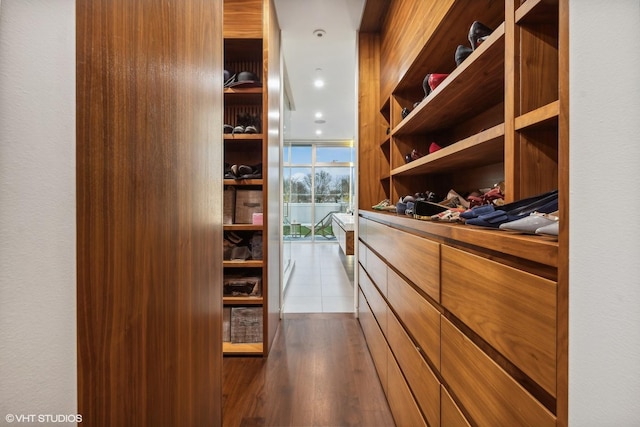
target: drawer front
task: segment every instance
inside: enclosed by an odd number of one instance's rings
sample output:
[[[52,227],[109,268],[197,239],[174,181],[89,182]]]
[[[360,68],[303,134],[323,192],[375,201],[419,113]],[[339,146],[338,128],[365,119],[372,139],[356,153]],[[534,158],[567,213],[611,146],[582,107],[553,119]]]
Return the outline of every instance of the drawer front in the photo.
[[[362,292],[359,292],[359,320],[371,355],[384,391],[388,396],[387,365],[388,347],[380,329],[374,317]]]
[[[374,283],[380,291],[380,293],[386,297],[387,293],[387,266],[383,260],[378,257],[375,253],[369,250],[367,253],[367,271]]]
[[[440,367],[440,325],[441,319],[440,312],[424,298],[404,280],[392,270],[389,270],[388,275],[389,282],[387,298],[391,306],[395,311],[409,333],[438,370]]]
[[[388,356],[388,392],[387,396],[390,408],[397,427],[408,427],[427,426],[425,421],[397,364],[391,353]]]
[[[359,279],[360,286],[364,293],[370,308],[374,315],[384,335],[387,336],[387,313],[388,309],[385,301],[380,294],[378,290],[366,274],[366,272],[360,266]]]
[[[538,427],[555,426],[556,421],[555,417],[453,325],[447,319],[442,318],[442,363],[441,370],[443,378],[477,425],[496,426],[534,426]]]
[[[368,221],[367,219],[362,217],[358,217],[358,230],[359,238],[363,240],[363,241],[367,241],[367,227]]]
[[[441,425],[445,427],[471,427],[469,423],[449,394],[443,386],[441,388]]]
[[[358,251],[359,249],[358,256],[358,260],[361,265],[366,269],[368,268],[367,265],[367,256],[368,250],[366,246],[360,241],[358,241]]]
[[[430,368],[418,351],[394,315],[391,312],[388,316],[388,342],[415,398],[424,415],[429,423],[429,425],[436,426],[440,426],[440,382]]]
[[[442,305],[450,311],[534,380],[552,395],[556,396],[556,282],[551,281],[505,265],[443,245],[442,250]]]
[[[374,222],[370,220],[368,227],[370,245],[394,267],[436,301],[440,301],[440,244],[421,237]]]

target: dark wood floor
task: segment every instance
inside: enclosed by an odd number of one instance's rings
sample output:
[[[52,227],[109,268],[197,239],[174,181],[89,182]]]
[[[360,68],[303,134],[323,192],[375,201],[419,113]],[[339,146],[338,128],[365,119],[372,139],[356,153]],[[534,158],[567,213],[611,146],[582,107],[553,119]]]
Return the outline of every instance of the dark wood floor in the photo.
[[[395,426],[392,417],[357,319],[350,313],[287,314],[281,325],[268,358],[224,357],[223,418],[224,426],[240,426],[244,427],[263,426],[269,427],[282,426]]]

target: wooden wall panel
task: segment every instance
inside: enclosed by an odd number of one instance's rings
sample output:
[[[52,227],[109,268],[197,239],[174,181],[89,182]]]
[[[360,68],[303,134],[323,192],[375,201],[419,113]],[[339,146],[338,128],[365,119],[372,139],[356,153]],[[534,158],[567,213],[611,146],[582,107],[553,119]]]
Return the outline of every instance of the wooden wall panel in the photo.
[[[78,234],[78,410],[86,426],[188,426],[221,425],[222,313],[222,67],[222,3],[205,0],[149,0],[141,3],[122,0],[80,0],[76,1],[77,30],[77,212]]]
[[[253,38],[258,39],[263,38],[263,0],[224,0],[224,38]]]
[[[400,80],[423,47],[426,41],[442,19],[454,0],[436,0],[406,1],[394,0],[391,4],[387,13],[387,18],[381,31],[381,54],[380,95],[382,102],[389,97],[394,87]],[[451,56],[453,62],[454,51]]]
[[[379,78],[380,68],[380,36],[372,33],[360,33],[358,45],[359,52],[358,113],[359,128],[358,145],[359,187],[358,201],[360,208],[369,208],[385,198],[385,192],[380,182],[370,178],[377,176],[389,175],[389,165],[384,163],[384,155],[380,147],[386,129],[379,110],[380,106],[379,90],[380,82]]]
[[[280,131],[281,103],[281,90],[280,31],[273,0],[265,1],[264,18],[265,37],[263,41],[264,57],[268,60],[264,63],[267,98],[263,110],[263,123],[268,123],[267,141],[268,147],[264,152],[263,164],[268,165],[267,173],[264,177],[267,182],[267,190],[264,195],[266,199],[268,212],[267,218],[263,219],[268,231],[268,243],[263,256],[269,261],[266,274],[268,278],[268,300],[266,314],[268,343],[264,351],[267,355],[275,336],[280,320],[281,267],[280,250],[281,224],[279,220],[280,214],[280,201],[282,197],[280,187],[280,145],[281,135]]]

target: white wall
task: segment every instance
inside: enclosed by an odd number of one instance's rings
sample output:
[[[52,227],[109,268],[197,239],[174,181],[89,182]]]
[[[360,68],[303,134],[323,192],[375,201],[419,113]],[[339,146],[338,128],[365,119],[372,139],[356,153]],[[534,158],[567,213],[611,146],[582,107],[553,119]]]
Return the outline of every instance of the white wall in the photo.
[[[60,415],[77,414],[76,339],[76,239],[75,182],[75,0],[2,0],[0,8],[0,425],[4,425],[11,415],[55,415],[61,421]]]
[[[640,38],[640,0],[570,0],[570,133],[570,210],[570,267],[569,398],[570,425],[579,427],[598,426],[640,426],[640,262],[640,50],[637,45]]]

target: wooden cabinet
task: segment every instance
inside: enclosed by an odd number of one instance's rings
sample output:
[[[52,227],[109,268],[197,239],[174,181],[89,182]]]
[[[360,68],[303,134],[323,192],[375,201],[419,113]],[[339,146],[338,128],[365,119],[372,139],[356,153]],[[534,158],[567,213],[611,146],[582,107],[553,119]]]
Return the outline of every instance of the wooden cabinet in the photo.
[[[359,170],[367,170],[359,179],[359,242],[360,282],[366,289],[380,289],[379,296],[362,295],[375,312],[386,312],[383,336],[390,355],[385,374],[389,387],[402,379],[425,420],[431,425],[567,425],[568,198],[568,81],[567,4],[565,0],[402,1],[380,2],[368,0],[362,20],[368,25],[359,35]],[[400,197],[428,190],[445,196],[451,188],[461,194],[492,186],[503,181],[507,203],[555,189],[559,189],[560,233],[557,239],[511,233],[493,229],[427,221],[370,209],[384,198],[396,202]],[[471,23],[478,20],[494,30],[458,67],[453,57],[458,45],[469,45],[467,37]],[[448,74],[441,84],[425,96],[422,82],[428,73]],[[407,163],[404,157],[414,149],[427,155]],[[431,142],[443,148],[428,155]],[[425,402],[440,402],[436,410]]]
[[[252,73],[258,82],[235,85],[242,79],[224,87],[224,125],[230,127],[224,132],[223,152],[225,175],[223,183],[225,195],[225,258],[223,262],[225,281],[247,278],[258,278],[262,286],[258,295],[233,295],[227,292],[223,297],[224,308],[230,313],[227,339],[223,344],[224,354],[245,354],[266,355],[277,324],[269,314],[270,296],[277,296],[279,289],[277,282],[272,290],[269,283],[268,267],[269,263],[268,180],[276,177],[268,177],[268,130],[274,125],[268,122],[267,112],[272,102],[273,91],[270,87],[270,62],[269,47],[277,49],[277,45],[269,44],[272,28],[278,24],[270,18],[273,12],[270,0],[224,0],[224,66],[231,76]],[[237,250],[241,256],[234,256],[232,245],[249,248],[249,252]],[[234,329],[237,324],[238,331],[249,329],[248,333],[238,335]],[[236,317],[249,312],[251,316],[240,319]],[[251,336],[251,342],[241,342],[245,336]],[[248,132],[249,125],[254,127]]]

